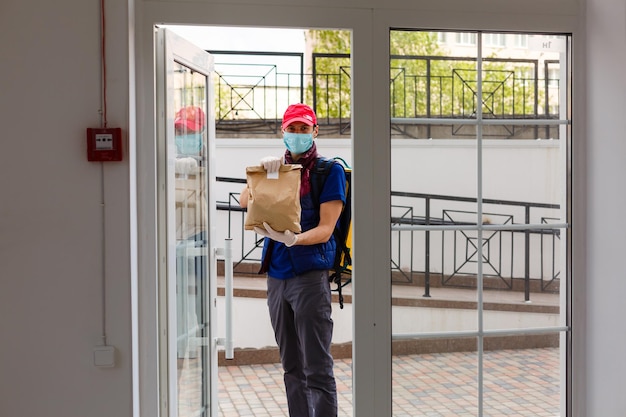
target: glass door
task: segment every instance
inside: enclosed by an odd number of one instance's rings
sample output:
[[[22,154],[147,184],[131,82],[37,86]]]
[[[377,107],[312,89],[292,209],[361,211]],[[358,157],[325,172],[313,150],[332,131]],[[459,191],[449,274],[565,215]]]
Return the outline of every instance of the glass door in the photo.
[[[212,224],[215,208],[211,184],[215,182],[214,165],[214,131],[211,78],[213,63],[212,56],[168,30],[160,28],[156,31],[157,59],[157,151],[159,264],[160,406],[163,417],[217,416],[217,342],[214,326],[216,289],[215,239]]]

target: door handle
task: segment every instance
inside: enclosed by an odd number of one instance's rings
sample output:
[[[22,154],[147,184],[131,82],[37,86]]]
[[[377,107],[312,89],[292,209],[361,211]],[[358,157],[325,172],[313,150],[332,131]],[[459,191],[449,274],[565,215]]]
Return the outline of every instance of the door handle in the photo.
[[[233,272],[232,249],[232,238],[226,238],[224,248],[216,248],[216,256],[223,256],[224,260],[225,295],[225,338],[216,338],[217,345],[224,346],[225,350],[225,359],[229,360],[234,358],[234,345],[232,333],[232,313],[233,291]]]

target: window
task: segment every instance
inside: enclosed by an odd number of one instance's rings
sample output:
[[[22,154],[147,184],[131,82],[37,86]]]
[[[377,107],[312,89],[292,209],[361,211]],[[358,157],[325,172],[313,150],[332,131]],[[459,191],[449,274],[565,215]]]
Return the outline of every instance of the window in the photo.
[[[483,35],[484,43],[486,46],[495,47],[504,47],[506,44],[506,39],[505,34],[489,33],[487,33]]]
[[[569,118],[563,98],[567,82],[549,86],[556,91],[541,89],[543,68],[549,68],[549,79],[561,80],[567,71],[567,49],[546,51],[530,50],[521,58],[518,50],[506,47],[507,33],[447,33],[465,48],[446,48],[431,39],[441,40],[438,32],[396,30],[391,33],[390,57],[391,145],[391,251],[393,351],[403,353],[393,357],[393,416],[422,415],[491,416],[513,413],[520,416],[566,415],[560,404],[566,404],[562,367],[567,351],[561,336],[568,331],[566,298],[561,296],[569,285],[567,265],[568,215],[568,130]],[[515,49],[525,43],[526,34],[512,34]],[[561,36],[554,45],[567,45],[567,37]],[[410,42],[399,44],[400,37]]]
[[[559,85],[560,71],[558,68],[549,68],[547,78],[548,82],[548,86],[553,87],[558,87]]]
[[[513,46],[517,48],[527,48],[528,46],[528,35],[524,34],[512,34],[514,35],[509,35],[512,37],[513,41]]]
[[[461,33],[456,33],[455,35],[456,43],[460,45],[476,45],[476,33],[472,33],[465,32]]]

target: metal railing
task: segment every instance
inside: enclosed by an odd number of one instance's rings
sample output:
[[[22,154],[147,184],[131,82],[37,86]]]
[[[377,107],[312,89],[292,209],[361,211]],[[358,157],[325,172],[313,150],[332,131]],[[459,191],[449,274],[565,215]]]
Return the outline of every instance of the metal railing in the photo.
[[[477,225],[477,212],[470,207],[475,207],[477,199],[473,198],[402,192],[392,192],[392,252],[391,267],[393,283],[423,285],[425,290],[424,297],[430,297],[431,286],[476,288],[477,279],[475,266],[482,255],[484,287],[523,292],[525,301],[529,301],[531,293],[537,291],[559,292],[560,229],[549,226],[558,222],[559,205],[505,200],[483,199],[482,203],[488,211],[483,212],[482,222],[492,227],[483,231],[482,250],[477,244]],[[245,263],[259,263],[262,238],[244,230],[245,210],[239,207],[238,191],[228,192],[227,201],[218,201],[216,209],[226,213],[227,218],[225,235],[229,238],[238,233],[239,249],[233,251],[234,273],[245,271],[241,266]],[[393,230],[396,225],[452,226],[441,230]],[[218,177],[216,181],[224,183],[245,184],[244,179]],[[532,222],[535,226],[545,224],[545,228],[528,226]]]
[[[483,131],[483,137],[538,139],[536,138],[559,138],[558,126],[534,123],[538,119],[558,119],[560,80],[548,77],[560,63],[553,60],[483,58],[482,102],[478,104],[475,59],[465,57],[394,55],[390,57],[391,69],[390,78],[392,133],[395,137],[420,138],[474,138],[476,132],[465,124],[455,124],[450,120],[475,118],[478,107],[482,106],[482,117],[488,119],[512,119],[528,121],[528,124],[492,124]],[[350,55],[311,53],[311,73],[304,73],[304,54],[293,53],[225,51],[210,51],[216,58],[216,131],[225,137],[243,134],[278,135],[283,110],[290,104],[297,101],[311,103],[317,114],[321,135],[351,135],[351,78]],[[401,122],[418,118],[443,118],[441,125]],[[253,57],[255,64],[236,62],[235,56],[249,62]],[[284,69],[298,67],[297,73]],[[285,60],[291,61],[290,65],[280,64]]]
[[[491,226],[482,232],[482,247],[478,246],[477,211],[469,209],[478,203],[476,198],[392,191],[392,225],[450,226],[439,230],[394,230],[392,234],[395,244],[392,254],[392,269],[407,283],[413,283],[416,273],[422,277],[425,290],[424,296],[429,298],[432,278],[437,277],[441,286],[476,287],[476,265],[482,257],[484,287],[513,290],[519,289],[518,283],[522,283],[526,301],[530,301],[531,283],[539,282],[538,291],[558,291],[560,249],[556,242],[560,239],[560,229],[547,226],[558,221],[559,205],[505,200],[483,199],[481,204],[489,210],[482,212],[482,224]],[[417,254],[415,236],[423,234],[421,249],[423,254],[421,268],[415,267],[415,258]],[[410,253],[409,266],[403,268],[402,253]],[[436,233],[441,249],[437,256],[433,250]],[[439,255],[439,268],[435,268],[433,260]],[[530,227],[531,224],[546,224],[545,228]],[[410,246],[408,251],[401,250],[404,243]]]

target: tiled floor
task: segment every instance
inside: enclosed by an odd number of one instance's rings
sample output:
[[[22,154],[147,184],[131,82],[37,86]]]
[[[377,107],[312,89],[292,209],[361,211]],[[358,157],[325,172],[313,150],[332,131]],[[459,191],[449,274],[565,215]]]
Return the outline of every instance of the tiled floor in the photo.
[[[538,348],[511,350],[488,350],[482,356],[483,374],[482,410],[479,410],[478,387],[478,357],[476,352],[462,352],[397,356],[393,358],[392,373],[392,417],[477,417],[559,417],[561,400],[559,348]],[[220,417],[273,417],[288,416],[280,364],[253,364],[238,366],[223,366],[219,368],[219,405]],[[532,310],[553,309],[558,313],[560,302],[558,294],[544,293],[532,293],[531,303],[524,302],[523,293],[508,291],[485,291],[484,296],[485,303],[509,305],[505,308],[517,312],[520,308]],[[461,302],[476,301],[476,292],[468,289],[440,288],[432,289],[432,298],[423,298],[423,288],[411,286],[393,286],[393,297],[422,303]],[[338,391],[339,417],[352,417],[352,359],[335,360],[335,369]],[[246,292],[240,296],[265,296],[265,279],[236,277],[235,288]],[[343,293],[351,296],[351,289],[348,285]]]
[[[393,359],[392,377],[393,391],[393,417],[411,417],[422,416],[433,417],[478,416],[477,354],[473,352],[456,352],[454,353],[398,356]],[[483,355],[483,406],[482,415],[486,417],[554,417],[560,415],[559,348],[488,351]],[[220,390],[219,397],[219,408],[221,417],[269,417],[288,416],[280,366],[276,363],[244,366],[224,366],[219,369]],[[352,417],[352,400],[351,359],[336,361],[335,368],[338,391],[339,417]]]

